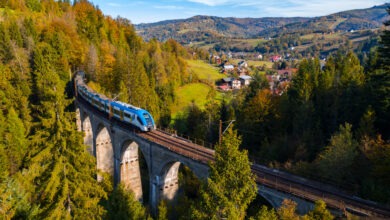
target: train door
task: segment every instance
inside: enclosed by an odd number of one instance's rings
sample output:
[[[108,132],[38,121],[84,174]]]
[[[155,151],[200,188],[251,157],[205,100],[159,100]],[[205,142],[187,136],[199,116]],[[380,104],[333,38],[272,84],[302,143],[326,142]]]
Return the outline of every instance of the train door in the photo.
[[[123,121],[124,119],[124,113],[122,108],[120,111],[120,120]]]

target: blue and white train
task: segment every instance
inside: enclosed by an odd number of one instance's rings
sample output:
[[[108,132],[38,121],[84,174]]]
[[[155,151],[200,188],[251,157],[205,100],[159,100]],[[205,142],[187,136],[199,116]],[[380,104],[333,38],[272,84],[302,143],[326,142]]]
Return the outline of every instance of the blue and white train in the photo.
[[[77,94],[81,96],[85,100],[95,107],[101,111],[105,112],[111,117],[113,117],[121,121],[132,125],[138,128],[142,131],[148,131],[155,130],[156,126],[153,118],[149,112],[141,108],[125,103],[118,101],[114,101],[110,99],[103,95],[97,93],[90,89],[84,82],[84,72],[78,72],[75,77],[75,87]]]

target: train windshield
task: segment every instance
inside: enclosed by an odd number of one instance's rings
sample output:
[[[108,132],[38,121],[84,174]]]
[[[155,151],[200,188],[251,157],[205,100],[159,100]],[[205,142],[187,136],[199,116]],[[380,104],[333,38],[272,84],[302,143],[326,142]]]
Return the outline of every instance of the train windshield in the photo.
[[[154,126],[153,125],[150,115],[147,113],[143,113],[143,115],[146,121],[146,125],[150,127],[150,126]]]

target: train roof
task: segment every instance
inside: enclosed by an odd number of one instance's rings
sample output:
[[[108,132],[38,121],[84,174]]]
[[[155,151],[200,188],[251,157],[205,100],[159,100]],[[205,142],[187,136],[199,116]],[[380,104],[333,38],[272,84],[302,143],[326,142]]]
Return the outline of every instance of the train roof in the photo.
[[[110,105],[117,106],[122,106],[128,108],[130,110],[132,110],[142,114],[145,113],[149,114],[150,116],[150,113],[146,110],[139,107],[134,106],[127,103],[126,103],[119,101],[114,101],[116,102],[111,102],[112,104]]]
[[[144,110],[140,108],[135,106],[131,105],[130,104],[119,101],[116,101],[112,102],[112,103],[126,107],[131,109],[138,110]]]

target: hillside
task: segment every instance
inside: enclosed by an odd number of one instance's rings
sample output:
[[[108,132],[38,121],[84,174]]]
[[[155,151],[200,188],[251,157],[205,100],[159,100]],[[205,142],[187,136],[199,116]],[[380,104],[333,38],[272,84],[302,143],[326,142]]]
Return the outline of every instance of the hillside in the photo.
[[[137,31],[146,41],[156,37],[159,41],[164,41],[171,38],[183,43],[196,42],[226,37],[229,38],[249,38],[258,36],[260,32],[270,28],[274,28],[281,27],[288,24],[299,22],[304,22],[309,20],[309,18],[299,18],[301,17],[288,18],[225,18],[210,16],[196,16],[188,19],[173,20],[163,21],[155,23],[135,25]]]
[[[375,6],[371,8],[365,9],[360,9],[341,12],[325,16],[317,17],[308,20],[304,22],[291,23],[281,27],[269,28],[264,30],[260,32],[260,36],[280,36],[281,34],[292,33],[312,33],[327,32],[340,31],[344,32],[346,31],[357,30],[372,29],[379,28],[387,18],[386,8],[390,6],[390,4],[385,4],[380,6]]]
[[[163,41],[172,38],[182,43],[196,42],[205,41],[209,43],[215,42],[222,38],[250,38],[262,36],[264,37],[275,36],[285,33],[291,33],[302,32],[307,33],[311,32],[336,31],[344,31],[368,29],[372,29],[380,27],[387,16],[386,9],[390,4],[379,5],[371,8],[346,11],[324,16],[312,18],[297,17],[289,18],[225,18],[209,16],[197,16],[186,19],[162,21],[155,23],[136,25],[137,33],[147,40],[154,38]]]

